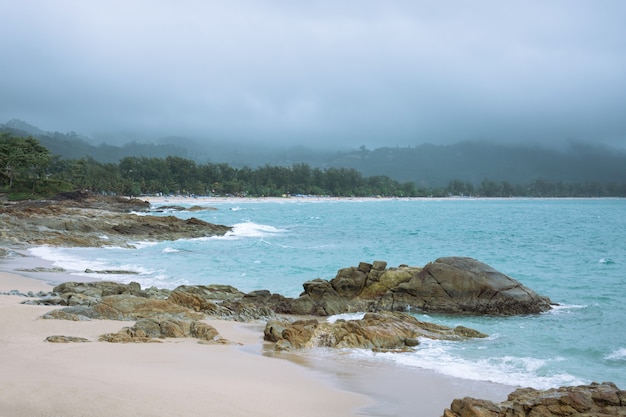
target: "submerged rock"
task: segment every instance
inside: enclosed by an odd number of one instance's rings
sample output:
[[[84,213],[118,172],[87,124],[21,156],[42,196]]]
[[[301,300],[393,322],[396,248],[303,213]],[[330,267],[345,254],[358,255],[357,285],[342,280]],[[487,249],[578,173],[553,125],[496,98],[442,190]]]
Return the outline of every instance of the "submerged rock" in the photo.
[[[613,383],[606,382],[601,384],[595,383],[587,385],[563,387],[541,391],[530,388],[519,389],[510,394],[505,402],[497,404],[490,401],[471,398],[455,399],[449,409],[444,410],[443,417],[561,417],[565,416],[580,417],[595,417],[626,416],[626,391],[620,389]]]

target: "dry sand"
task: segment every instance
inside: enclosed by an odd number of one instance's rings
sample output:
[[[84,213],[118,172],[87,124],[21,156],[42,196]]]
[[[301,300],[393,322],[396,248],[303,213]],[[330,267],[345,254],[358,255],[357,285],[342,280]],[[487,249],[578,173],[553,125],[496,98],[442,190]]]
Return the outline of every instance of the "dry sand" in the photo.
[[[118,417],[199,416],[356,416],[355,410],[369,402],[365,397],[339,389],[302,366],[251,352],[262,348],[259,326],[220,321],[210,321],[223,337],[243,345],[203,345],[192,339],[174,339],[159,343],[137,344],[114,344],[96,341],[99,335],[118,330],[131,323],[101,320],[79,322],[41,319],[41,315],[50,310],[51,306],[33,306],[19,304],[24,298],[12,295],[0,295],[0,417],[77,417],[114,416]],[[45,282],[0,272],[0,293],[16,289],[25,292],[51,289]],[[93,342],[60,344],[44,342],[45,337],[56,334],[85,337]]]

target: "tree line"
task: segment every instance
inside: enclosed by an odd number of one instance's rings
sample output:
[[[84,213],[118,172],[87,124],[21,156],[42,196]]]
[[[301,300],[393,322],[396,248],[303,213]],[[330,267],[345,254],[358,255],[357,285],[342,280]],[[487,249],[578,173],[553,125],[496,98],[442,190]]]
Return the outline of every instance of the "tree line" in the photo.
[[[133,196],[150,195],[167,195],[268,196],[303,195],[330,196],[438,197],[457,196],[509,197],[517,196],[540,197],[626,197],[626,182],[604,183],[552,183],[538,179],[527,185],[512,184],[485,179],[479,185],[461,180],[454,180],[444,187],[421,187],[413,182],[399,182],[386,176],[364,176],[357,170],[350,168],[313,168],[304,163],[282,166],[265,165],[253,169],[249,167],[235,168],[225,163],[214,164],[210,163],[202,164],[177,156],[163,158],[131,156],[123,158],[117,163],[101,163],[89,157],[77,159],[64,159],[53,155],[33,137],[16,137],[9,134],[0,134],[0,162],[2,170],[0,190],[15,198],[45,197],[62,191],[85,190],[97,193]]]

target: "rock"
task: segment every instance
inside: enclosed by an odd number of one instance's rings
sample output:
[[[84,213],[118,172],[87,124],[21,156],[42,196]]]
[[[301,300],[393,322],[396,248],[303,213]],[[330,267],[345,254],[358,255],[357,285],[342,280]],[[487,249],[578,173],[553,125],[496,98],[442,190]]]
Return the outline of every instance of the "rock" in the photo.
[[[473,337],[486,337],[486,335],[474,330],[466,329],[462,331],[430,323],[422,322],[409,314],[396,312],[384,312],[380,313],[369,313],[359,320],[338,320],[333,323],[314,320],[299,320],[291,323],[283,320],[268,321],[264,331],[264,340],[281,344],[275,347],[280,350],[286,350],[292,347],[297,349],[319,347],[346,348],[361,348],[379,350],[408,350],[418,344],[418,338],[423,337],[435,339],[458,341]]]
[[[567,416],[590,417],[626,416],[626,391],[619,389],[614,383],[606,382],[601,384],[595,383],[587,385],[568,387],[563,387],[541,391],[529,388],[518,389],[509,395],[507,400],[498,404],[488,401],[471,398],[455,399],[451,404],[450,409],[445,410],[443,416],[448,417],[558,417]]]
[[[203,318],[205,316],[193,311],[188,308],[173,303],[167,300],[162,300],[150,299],[123,294],[103,297],[101,301],[91,308],[102,318],[113,320],[136,320],[142,318],[162,318],[164,317],[190,320]]]
[[[53,292],[61,295],[66,294],[80,294],[97,299],[109,295],[128,294],[142,297],[146,297],[146,293],[142,292],[140,284],[133,282],[126,284],[110,281],[95,281],[93,282],[66,282],[58,285],[53,288]]]
[[[87,321],[93,319],[101,319],[103,318],[101,314],[93,309],[89,307],[83,306],[72,306],[50,311],[42,316],[43,319],[56,319],[78,321]]]
[[[179,286],[173,291],[184,292],[191,294],[195,294],[199,296],[204,300],[219,301],[237,299],[241,299],[245,294],[230,285],[222,285],[214,284],[212,285],[185,285]]]
[[[531,314],[541,313],[550,309],[551,301],[546,297],[542,297],[512,278],[497,271],[491,267],[472,258],[454,257],[448,257],[439,259],[427,265],[407,282],[400,285],[395,289],[395,295],[402,294],[400,305],[407,302],[407,306],[416,307],[428,312],[460,314],[502,315]]]
[[[449,257],[438,259],[422,268],[405,266],[385,269],[386,263],[379,261],[369,264],[361,263],[358,267],[342,268],[331,281],[317,279],[303,283],[304,291],[300,297],[290,302],[290,313],[304,315],[316,315],[323,316],[355,311],[405,311],[413,309],[434,313],[477,315],[503,315],[532,314],[548,311],[551,307],[551,300],[537,294],[517,281],[474,259],[461,257]]]
[[[186,307],[194,311],[200,312],[214,318],[247,322],[255,320],[264,319],[264,320],[274,318],[275,314],[271,307],[264,305],[258,305],[252,302],[246,303],[240,301],[244,294],[233,287],[224,285],[200,286],[178,286],[169,296],[168,301],[175,304]]]
[[[123,270],[97,270],[85,269],[85,273],[105,274],[122,275],[136,275],[139,273],[135,271]]]
[[[89,342],[91,341],[87,339],[82,337],[69,336],[59,335],[54,335],[52,336],[48,336],[44,341],[52,343],[76,343],[74,342],[82,343]]]
[[[37,300],[30,300],[24,303],[32,304],[61,305],[68,307],[51,311],[42,317],[48,319],[81,320],[101,319],[120,320],[135,320],[143,318],[161,318],[166,317],[178,319],[193,320],[208,317],[246,322],[257,320],[275,319],[275,312],[268,306],[240,302],[244,294],[232,286],[222,285],[196,286],[181,286],[172,291],[151,288],[143,291],[138,283],[125,284],[103,281],[86,283],[68,282],[61,284],[54,288],[54,295],[47,295]]]
[[[173,205],[160,205],[152,210],[156,212],[175,211],[187,211],[191,212],[206,211],[216,211],[218,208],[212,207],[199,206],[195,205],[188,208],[183,206]]]
[[[217,225],[194,218],[182,219],[172,216],[137,215],[133,212],[146,212],[150,207],[149,203],[136,199],[96,196],[84,193],[67,193],[49,201],[25,201],[0,206],[0,219],[7,233],[0,234],[0,244],[5,243],[9,246],[30,245],[43,245],[92,247],[111,246],[132,247],[131,241],[161,241],[222,235],[231,230],[229,226]]]
[[[169,318],[163,319],[158,319],[140,319],[131,327],[126,327],[116,333],[108,333],[100,336],[99,340],[115,343],[126,343],[131,342],[138,343],[153,342],[157,339],[172,338],[182,338],[191,337],[199,339],[205,343],[210,342],[223,344],[228,342],[220,336],[216,329],[203,321],[174,319]]]

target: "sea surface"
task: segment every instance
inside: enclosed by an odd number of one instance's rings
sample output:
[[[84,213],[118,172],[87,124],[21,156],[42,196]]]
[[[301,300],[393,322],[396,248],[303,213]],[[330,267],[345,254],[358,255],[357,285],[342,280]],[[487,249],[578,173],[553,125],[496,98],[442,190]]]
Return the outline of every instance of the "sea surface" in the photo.
[[[137,242],[137,249],[67,249],[40,247],[31,249],[32,254],[49,260],[74,274],[95,277],[84,270],[133,270],[138,275],[103,275],[99,278],[141,282],[143,287],[156,286],[172,289],[181,284],[230,284],[246,292],[262,288],[294,298],[302,292],[302,282],[316,278],[333,279],[338,269],[376,260],[387,260],[389,267],[404,264],[420,266],[443,256],[468,256],[488,264],[551,299],[560,306],[545,314],[517,317],[457,317],[416,314],[419,319],[452,326],[464,325],[488,334],[490,338],[463,342],[423,341],[414,353],[376,353],[360,350],[347,352],[352,357],[395,364],[409,369],[422,368],[461,378],[546,389],[555,386],[611,381],[626,389],[626,199],[410,199],[325,200],[312,199],[242,200],[197,199],[191,204],[217,208],[198,212],[164,212],[156,215],[175,215],[183,218],[196,217],[206,221],[233,226],[233,232],[221,237],[151,243]],[[190,205],[176,201],[167,204]]]

